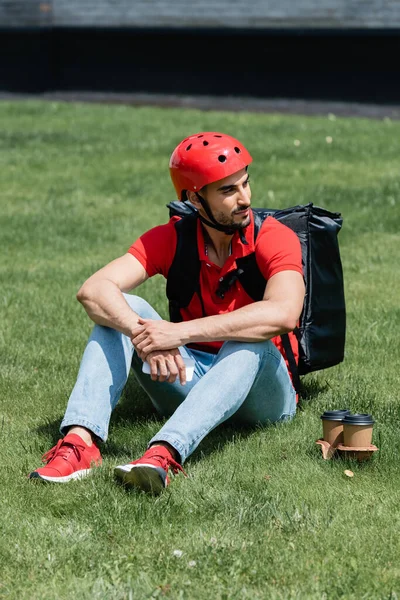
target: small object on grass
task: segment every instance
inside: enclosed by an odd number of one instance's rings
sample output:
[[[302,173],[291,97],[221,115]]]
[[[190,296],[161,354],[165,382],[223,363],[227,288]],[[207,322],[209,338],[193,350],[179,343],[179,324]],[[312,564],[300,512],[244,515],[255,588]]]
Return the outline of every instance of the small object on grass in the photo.
[[[264,475],[264,479],[268,481],[271,479],[271,475]]]
[[[177,549],[173,551],[173,555],[178,558],[180,558],[181,557],[183,553],[182,550]]]
[[[354,477],[354,473],[350,470],[345,470],[344,473],[346,476],[351,478]]]
[[[300,146],[301,143],[300,140],[296,139],[294,140],[294,144],[296,147]]]
[[[169,584],[164,584],[166,585],[161,585],[157,586],[157,590],[158,588],[164,596],[165,595],[170,592],[171,588],[171,585]]]

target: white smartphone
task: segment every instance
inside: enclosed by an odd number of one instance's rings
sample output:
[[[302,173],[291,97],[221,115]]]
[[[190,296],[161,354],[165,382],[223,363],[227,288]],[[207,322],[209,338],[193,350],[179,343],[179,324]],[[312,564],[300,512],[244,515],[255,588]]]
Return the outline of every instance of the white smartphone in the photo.
[[[189,358],[183,357],[186,369],[186,379],[188,382],[192,380],[194,372],[194,368],[195,362],[194,360]],[[142,369],[143,373],[150,374],[150,366],[148,362],[144,360]]]

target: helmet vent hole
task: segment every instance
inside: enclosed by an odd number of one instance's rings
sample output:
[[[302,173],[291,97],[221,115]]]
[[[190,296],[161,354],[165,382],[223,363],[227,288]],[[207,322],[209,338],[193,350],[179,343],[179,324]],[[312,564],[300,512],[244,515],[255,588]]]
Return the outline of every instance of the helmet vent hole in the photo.
[[[241,152],[241,151],[238,147],[234,147],[235,152],[238,154],[242,153]]]
[[[219,138],[223,137],[220,135],[214,135],[214,137]]]
[[[203,137],[203,135],[199,135],[196,137],[201,138]]]
[[[218,158],[219,162],[223,163],[227,160],[225,155],[222,155],[218,156]]]
[[[186,148],[186,151],[189,151],[191,149],[192,145],[193,144],[189,144]]]
[[[203,141],[203,146],[205,146],[209,145],[209,142],[205,141]]]

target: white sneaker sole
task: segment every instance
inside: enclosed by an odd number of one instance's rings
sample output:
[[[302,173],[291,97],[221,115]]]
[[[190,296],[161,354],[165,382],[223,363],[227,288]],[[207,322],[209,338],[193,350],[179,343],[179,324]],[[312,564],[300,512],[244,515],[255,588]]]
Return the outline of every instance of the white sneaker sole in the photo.
[[[115,467],[114,472],[117,478],[127,487],[134,487],[153,494],[159,494],[167,485],[165,472],[162,468],[158,468],[150,464],[144,464],[136,465],[128,464]]]
[[[67,476],[59,477],[51,477],[47,476],[34,472],[30,474],[29,479],[37,479],[49,482],[60,483],[66,483],[72,480],[77,480],[81,479],[85,477],[91,473],[92,469],[85,469],[83,470],[77,471]]]

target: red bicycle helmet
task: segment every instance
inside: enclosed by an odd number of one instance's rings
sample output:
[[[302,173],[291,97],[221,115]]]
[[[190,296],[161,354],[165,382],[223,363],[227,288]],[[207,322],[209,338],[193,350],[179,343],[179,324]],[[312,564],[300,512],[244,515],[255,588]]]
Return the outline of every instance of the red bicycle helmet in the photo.
[[[224,178],[248,166],[252,161],[252,157],[245,147],[236,139],[228,135],[217,132],[200,132],[186,138],[176,147],[171,156],[169,165],[171,178],[179,200],[183,200],[182,193],[185,189],[196,192],[206,185]]]

